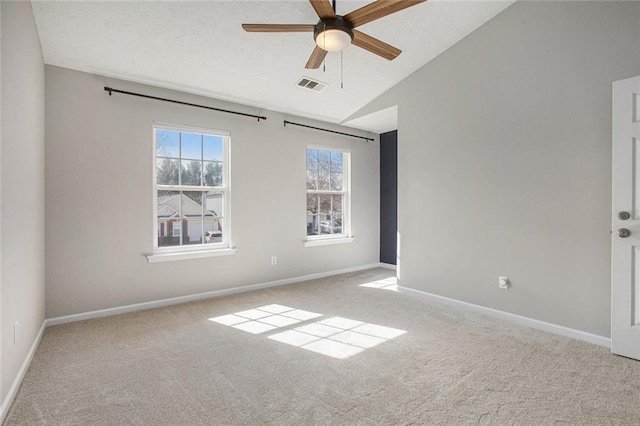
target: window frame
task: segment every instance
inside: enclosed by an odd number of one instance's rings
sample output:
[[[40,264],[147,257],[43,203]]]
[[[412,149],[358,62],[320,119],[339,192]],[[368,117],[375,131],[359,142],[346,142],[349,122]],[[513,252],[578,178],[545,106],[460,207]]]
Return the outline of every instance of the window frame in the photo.
[[[305,194],[305,225],[307,222],[307,215],[306,196],[311,193],[314,194],[327,194],[331,195],[338,194],[342,194],[344,198],[342,204],[343,215],[342,232],[338,234],[329,234],[307,235],[304,241],[305,246],[309,247],[313,246],[346,242],[353,242],[351,222],[351,152],[346,149],[315,145],[309,145],[304,149],[305,177],[305,189],[306,187],[307,161],[307,154],[308,150],[314,150],[332,152],[338,152],[343,155],[342,172],[342,191],[332,190],[314,190],[306,189]]]
[[[153,254],[147,256],[149,262],[154,262],[166,260],[175,260],[191,257],[174,255],[195,253],[194,258],[200,257],[204,254],[209,253],[231,254],[235,253],[235,249],[226,253],[232,246],[231,191],[230,186],[230,142],[231,136],[229,131],[193,126],[172,124],[159,122],[153,122],[152,130],[153,136],[152,171],[152,187],[153,191],[152,202],[153,232]],[[157,130],[161,130],[217,136],[223,138],[222,169],[222,184],[218,186],[168,185],[161,185],[157,183]],[[203,243],[160,247],[158,243],[159,230],[158,221],[158,194],[160,190],[175,191],[204,191],[208,191],[223,194],[222,198],[223,210],[222,214],[223,224],[222,241],[215,243],[204,243],[204,227],[203,231]],[[182,241],[182,228],[179,234]],[[172,224],[171,231],[172,236],[174,228]],[[169,233],[166,228],[165,233]]]

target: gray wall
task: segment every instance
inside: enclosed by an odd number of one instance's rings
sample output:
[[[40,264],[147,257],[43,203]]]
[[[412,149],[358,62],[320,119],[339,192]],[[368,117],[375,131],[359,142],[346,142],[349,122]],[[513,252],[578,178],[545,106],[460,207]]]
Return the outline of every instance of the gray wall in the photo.
[[[46,70],[46,279],[47,317],[52,317],[299,276],[378,262],[379,238],[379,144],[291,126],[283,127],[283,114],[260,110],[269,120],[262,121],[172,104],[104,92],[105,78],[47,65]],[[143,254],[151,252],[153,241],[152,192],[152,121],[227,130],[231,132],[231,171],[233,234],[237,254],[230,256],[149,264]],[[306,238],[305,149],[308,144],[348,149],[352,152],[352,227],[356,240],[351,244],[304,248],[302,242]],[[116,88],[254,113],[252,109],[185,94],[110,79],[106,82]],[[305,120],[308,124],[345,130],[337,126]],[[271,267],[270,256],[278,256],[278,264]]]
[[[640,2],[518,2],[366,107],[360,114],[398,104],[399,116],[399,224],[402,258],[400,273],[401,285],[605,336],[610,336],[611,82],[640,74]],[[508,292],[497,288],[498,275],[508,275],[513,285]]]
[[[1,59],[2,63],[1,88],[2,119],[1,172],[1,224],[0,235],[2,267],[0,279],[1,309],[1,397],[3,401],[44,321],[44,100],[44,68],[39,41],[29,2],[4,2],[0,3],[1,15]],[[13,325],[18,321],[18,339],[15,345]]]

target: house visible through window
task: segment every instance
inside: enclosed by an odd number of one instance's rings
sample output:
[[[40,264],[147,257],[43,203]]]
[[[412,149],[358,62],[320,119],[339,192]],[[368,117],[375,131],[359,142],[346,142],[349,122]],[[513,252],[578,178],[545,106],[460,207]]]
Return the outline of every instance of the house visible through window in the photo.
[[[311,239],[348,236],[349,231],[348,226],[349,202],[348,204],[349,153],[316,149],[307,149],[306,154],[307,210],[307,236]]]
[[[154,187],[156,226],[156,249],[164,251],[225,247],[229,246],[228,196],[229,192],[228,177],[229,134],[224,132],[174,126],[156,125],[154,129],[155,145],[155,183]]]

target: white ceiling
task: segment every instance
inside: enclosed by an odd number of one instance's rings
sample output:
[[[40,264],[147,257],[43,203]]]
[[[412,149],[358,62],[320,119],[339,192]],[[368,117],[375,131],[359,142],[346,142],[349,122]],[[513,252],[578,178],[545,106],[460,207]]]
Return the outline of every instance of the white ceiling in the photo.
[[[349,46],[343,53],[343,73],[344,89],[340,87],[341,76],[340,53],[328,53],[325,70],[306,70],[304,66],[314,46],[312,33],[247,33],[242,30],[241,23],[286,23],[307,24],[316,23],[318,18],[307,0],[217,1],[33,1],[32,5],[46,63],[59,66],[203,95],[295,115],[339,123],[509,6],[515,0],[431,0],[359,27],[361,31],[404,50],[396,60],[388,61],[354,46]],[[323,92],[317,93],[294,85],[303,75],[330,84]],[[337,13],[343,15],[368,3],[368,1],[337,0]],[[388,128],[391,115],[387,111],[384,126],[376,125],[376,118],[358,123],[358,127],[375,132]]]
[[[361,129],[377,133],[383,133],[398,129],[397,128],[398,116],[397,105],[386,108],[342,122],[350,127]]]

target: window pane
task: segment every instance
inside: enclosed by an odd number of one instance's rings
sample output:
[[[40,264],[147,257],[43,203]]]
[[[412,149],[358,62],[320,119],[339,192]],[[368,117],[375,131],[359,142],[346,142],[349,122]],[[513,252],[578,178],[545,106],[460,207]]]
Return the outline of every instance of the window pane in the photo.
[[[219,217],[212,220],[212,224],[213,230],[206,234],[205,235],[205,243],[221,243],[224,229],[223,223],[225,218]]]
[[[331,224],[331,216],[329,215],[320,215],[319,219],[319,228],[320,234],[331,234],[332,225]]]
[[[342,226],[343,220],[343,215],[333,215],[332,218],[332,232],[335,234],[339,234],[343,232],[343,224]]]
[[[318,167],[318,151],[316,150],[312,150],[308,149],[307,152],[307,161],[306,166],[307,170],[316,170]]]
[[[179,158],[179,132],[163,130],[156,130],[156,155],[160,157],[168,157]]]
[[[332,214],[342,214],[343,212],[343,197],[345,197],[341,194],[339,195],[332,195]]]
[[[307,189],[315,190],[318,189],[318,171],[316,170],[307,170]]]
[[[156,170],[157,180],[157,184],[164,185],[178,185],[179,181],[178,174],[179,171],[178,160],[171,159],[165,158],[157,159],[157,166]]]
[[[343,187],[342,176],[342,172],[331,172],[330,175],[330,188],[331,190],[335,190],[342,191]]]
[[[322,194],[320,196],[319,194],[320,212],[322,214],[331,214],[331,201],[332,195]]]
[[[334,172],[342,172],[343,170],[343,153],[339,152],[331,152],[331,171]]]
[[[183,229],[182,236],[183,245],[192,244],[202,244],[203,240],[203,213],[202,206],[203,192],[199,191],[184,191],[181,198],[182,206]]]
[[[223,162],[204,162],[204,185],[209,186],[222,186],[223,182]]]
[[[211,214],[214,216],[220,217],[223,216],[223,203],[224,193],[216,193],[210,192],[212,193],[205,193],[205,203],[204,207],[205,209],[205,214]]]
[[[202,135],[194,133],[186,133],[182,132],[181,135],[181,148],[182,146],[181,156],[182,158],[193,159],[198,159],[198,160],[202,158]]]
[[[204,193],[200,191],[182,191],[182,217],[190,217],[201,216],[203,215],[202,204]]]
[[[323,170],[319,170],[318,175],[318,190],[329,190],[330,188],[330,173],[327,171]]]
[[[318,233],[318,216],[316,215],[307,215],[307,235],[317,235]]]
[[[316,151],[318,170],[318,180],[317,189],[322,190],[330,190],[330,151]]]
[[[317,155],[318,157],[318,169],[321,171],[329,172],[330,170],[330,154],[332,154],[328,151],[321,151],[319,150]]]
[[[203,159],[209,161],[223,161],[223,138],[219,136],[203,135]]]
[[[205,193],[204,215],[204,243],[217,243],[222,242],[222,235],[223,197],[223,193]]]
[[[202,185],[201,181],[202,177],[201,162],[193,160],[182,160],[181,181],[181,185],[191,185],[200,186]]]
[[[174,222],[178,222],[177,229],[178,233],[180,229],[180,193],[177,191],[157,191],[157,211],[158,233],[158,247],[167,246],[175,246],[180,245],[180,235],[174,236]]]
[[[307,194],[307,214],[317,214],[318,212],[318,196],[315,194]]]

